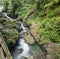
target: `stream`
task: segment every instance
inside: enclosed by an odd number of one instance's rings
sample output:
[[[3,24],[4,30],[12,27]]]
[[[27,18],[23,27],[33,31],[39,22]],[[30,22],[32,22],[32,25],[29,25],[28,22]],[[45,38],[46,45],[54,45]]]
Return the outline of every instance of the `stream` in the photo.
[[[29,51],[30,51],[30,47],[25,41],[23,37],[19,39],[18,42],[17,46],[15,47],[12,54],[14,59],[21,59],[21,57],[26,57],[26,58],[30,56]],[[22,36],[24,32],[25,34],[27,32],[25,27],[24,27],[23,23],[21,23],[21,27],[22,29],[21,33],[23,33],[21,34]],[[4,14],[6,18],[7,16],[7,18],[12,20],[12,18],[10,18],[5,12]],[[4,6],[0,5],[0,12],[2,12],[3,7]],[[22,50],[21,54],[20,51],[20,50]]]
[[[15,49],[14,48],[13,55],[14,59],[21,59],[21,57],[26,57],[27,59],[30,55],[29,50],[30,52],[30,47],[25,41],[23,37],[18,40],[18,44]],[[23,24],[24,23],[21,23],[22,31],[21,30],[22,34],[21,35],[23,35],[23,33],[27,32],[26,31],[26,29]],[[20,49],[24,50],[20,53]]]

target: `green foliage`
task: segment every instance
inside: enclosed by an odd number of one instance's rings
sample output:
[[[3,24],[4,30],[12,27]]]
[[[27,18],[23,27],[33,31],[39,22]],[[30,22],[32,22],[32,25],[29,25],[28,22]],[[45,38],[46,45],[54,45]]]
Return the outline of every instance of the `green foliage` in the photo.
[[[37,11],[38,10],[42,11],[40,10],[44,8],[42,7],[49,2],[49,0],[38,0],[36,4]]]
[[[51,41],[56,43],[60,43],[60,25],[59,27],[60,23],[59,25],[60,21],[59,19],[60,19],[59,15],[60,17],[60,6],[59,2],[60,2],[59,0],[51,0],[53,1],[49,0],[36,0],[36,9],[37,9],[33,17],[28,20],[30,21],[27,21],[27,23],[32,25],[32,21],[37,22],[35,23],[40,22],[40,28],[38,30],[40,33],[41,37],[40,37],[42,42],[48,43],[48,41]],[[24,11],[23,9],[22,13]],[[27,11],[26,9],[25,11]],[[38,10],[39,10],[39,11],[38,12]]]
[[[7,45],[11,44],[9,43],[11,42],[15,43],[17,39],[18,39],[20,34],[19,33],[20,29],[20,25],[19,25],[18,21],[11,21],[7,19],[1,18],[0,19],[0,24],[4,26],[2,27],[5,28],[1,31],[2,33],[2,34],[6,40]]]
[[[18,15],[18,11],[21,9],[22,5],[20,0],[15,0],[17,1],[13,0],[8,0],[4,1],[3,5],[4,3],[4,11],[10,14],[12,18],[13,17],[17,17],[15,16]]]
[[[5,12],[8,11],[8,5],[9,5],[8,1],[5,1],[4,4],[4,10]]]
[[[45,39],[49,39],[54,42],[59,43],[60,41],[60,30],[59,32],[60,26],[59,27],[60,23],[60,19],[59,21],[60,17],[56,17],[56,18],[49,19],[49,18],[44,19],[41,24],[40,31],[41,37],[44,37],[43,40]]]
[[[16,38],[18,33],[17,30],[13,29],[12,29],[5,29],[3,32],[7,34],[7,36],[13,38],[15,36]]]
[[[14,1],[16,0],[11,0],[9,6],[9,12],[11,12],[13,16],[14,15],[15,15],[16,10],[21,7],[21,2],[18,0]]]
[[[7,21],[3,18],[0,18],[0,23],[3,24],[5,24],[3,23]]]
[[[8,45],[12,42],[6,39],[5,41],[8,46],[10,46]]]
[[[19,34],[17,30],[12,28],[13,29],[6,29],[2,31],[2,33],[5,39],[7,39],[7,40],[12,42],[15,43],[16,41],[17,39],[18,41],[19,35]]]

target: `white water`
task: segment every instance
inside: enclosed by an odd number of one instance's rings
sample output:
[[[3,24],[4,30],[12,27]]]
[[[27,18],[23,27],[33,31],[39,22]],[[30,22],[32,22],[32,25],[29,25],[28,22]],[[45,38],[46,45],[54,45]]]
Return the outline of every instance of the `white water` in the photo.
[[[15,59],[21,59],[21,57],[26,57],[26,58],[30,56],[29,52],[30,50],[30,48],[28,44],[26,43],[25,42],[23,38],[21,39],[20,39],[18,43],[19,43],[19,46],[17,46],[15,52],[13,52],[14,58]],[[18,54],[17,55],[18,51],[16,53],[16,50],[21,50],[19,49],[23,49],[23,52]]]
[[[14,20],[12,18],[7,15],[7,13],[3,13],[5,17],[9,19],[10,20]]]
[[[21,49],[22,47],[23,51],[23,52],[16,57],[16,59],[20,59],[22,56],[27,57],[29,57],[30,53],[29,55],[30,48],[28,44],[26,43],[25,43],[24,39],[20,39],[20,40],[19,44],[21,45],[16,48]]]
[[[7,13],[3,13],[4,16],[10,20],[14,20],[12,18],[7,15]],[[1,13],[4,7],[2,6],[4,5],[0,5],[0,11]]]
[[[14,59],[21,59],[21,57],[26,57],[26,58],[30,56],[29,51],[30,51],[30,47],[29,46],[22,37],[21,39],[20,37],[18,44],[20,45],[16,47],[16,51],[17,50],[23,49],[23,52],[19,54],[14,53]],[[24,34],[26,32],[26,28],[24,27],[22,23],[21,22],[21,27],[22,27]]]
[[[0,5],[0,12],[2,12],[3,7],[4,6]]]
[[[23,30],[22,29],[22,33],[26,33],[27,31],[27,30],[23,25],[23,23],[21,23],[21,26]]]

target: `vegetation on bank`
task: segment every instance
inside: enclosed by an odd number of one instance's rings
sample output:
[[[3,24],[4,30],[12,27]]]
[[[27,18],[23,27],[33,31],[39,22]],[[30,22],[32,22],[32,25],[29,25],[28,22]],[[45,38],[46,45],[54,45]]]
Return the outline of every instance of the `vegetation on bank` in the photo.
[[[20,26],[18,22],[16,21],[11,21],[7,19],[3,18],[0,18],[0,25],[2,29],[1,28],[1,32],[8,46],[10,43],[11,42],[15,43],[18,39],[20,35],[19,33],[20,29]]]
[[[7,0],[2,3],[4,5],[4,9],[3,12],[6,12],[9,16],[13,18],[22,19],[29,25],[30,25],[31,30],[31,34],[32,32],[33,34],[36,38],[36,41],[40,44],[41,43],[42,44],[46,44],[50,42],[58,44],[60,44],[60,0],[15,0],[17,1],[13,0]],[[3,36],[8,39],[17,39],[15,38],[19,36],[16,36],[20,34],[18,32],[19,30],[20,29],[18,24],[16,23],[19,21],[15,21],[11,22],[7,20],[0,18],[0,22],[4,27],[6,29],[1,32],[4,34]],[[60,53],[59,53],[56,51],[54,55],[55,55],[55,59],[59,59],[60,58],[59,54],[60,56]],[[31,41],[26,42],[29,43],[31,43]],[[26,36],[27,40],[29,40],[31,39],[28,39]],[[14,33],[13,31],[14,29]],[[30,37],[29,35],[28,37]]]
[[[39,31],[40,39],[42,42],[45,42],[45,41],[51,41],[55,43],[60,43],[60,4],[59,3],[60,3],[60,1],[59,0],[52,0],[52,1],[51,0],[46,0],[45,1],[43,0],[41,1],[41,0],[38,0],[38,2],[36,6],[37,9],[36,9],[35,14],[29,18],[27,23],[29,24],[30,23],[30,24],[33,24],[34,21],[36,25],[36,23],[40,23],[40,27],[38,28],[38,30],[35,31]],[[38,35],[38,32],[37,32]],[[39,25],[38,26],[39,26]],[[48,42],[47,43],[48,43]]]

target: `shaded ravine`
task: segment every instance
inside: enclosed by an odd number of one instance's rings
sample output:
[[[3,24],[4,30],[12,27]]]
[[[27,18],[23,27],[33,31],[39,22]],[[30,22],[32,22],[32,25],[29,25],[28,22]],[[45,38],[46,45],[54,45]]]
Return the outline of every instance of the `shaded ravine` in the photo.
[[[21,57],[26,57],[26,58],[30,56],[30,52],[29,54],[30,49],[29,45],[25,42],[23,35],[23,33],[27,32],[26,31],[26,29],[23,24],[24,23],[21,23],[21,27],[22,29],[21,34],[22,38],[19,39],[18,42],[17,46],[15,48],[12,53],[14,59],[21,59]],[[0,13],[1,13],[8,19],[12,21],[13,19],[6,14],[8,13],[3,13],[2,10],[3,10],[3,6],[1,4],[0,7]],[[20,50],[22,50],[21,54],[20,51]],[[14,20],[15,20],[15,19],[14,18]]]
[[[25,42],[24,37],[23,37],[19,39],[17,47],[14,49],[13,53],[14,59],[20,59],[23,55],[25,57],[29,57],[30,53],[29,55],[30,48],[28,44],[26,43]],[[46,49],[41,45],[37,43],[39,42],[36,42],[36,38],[34,37],[32,33],[29,34],[34,38],[35,42],[41,49],[44,54],[45,58],[47,54],[47,53]],[[21,23],[22,30],[21,33],[22,33],[21,36],[23,36],[23,33],[26,33],[27,28],[24,27],[23,23]],[[2,13],[4,16],[10,20],[14,20],[13,19],[9,17],[6,13]],[[2,12],[3,7],[0,7],[0,12]],[[21,50],[19,49],[23,49],[22,53],[18,52]]]

